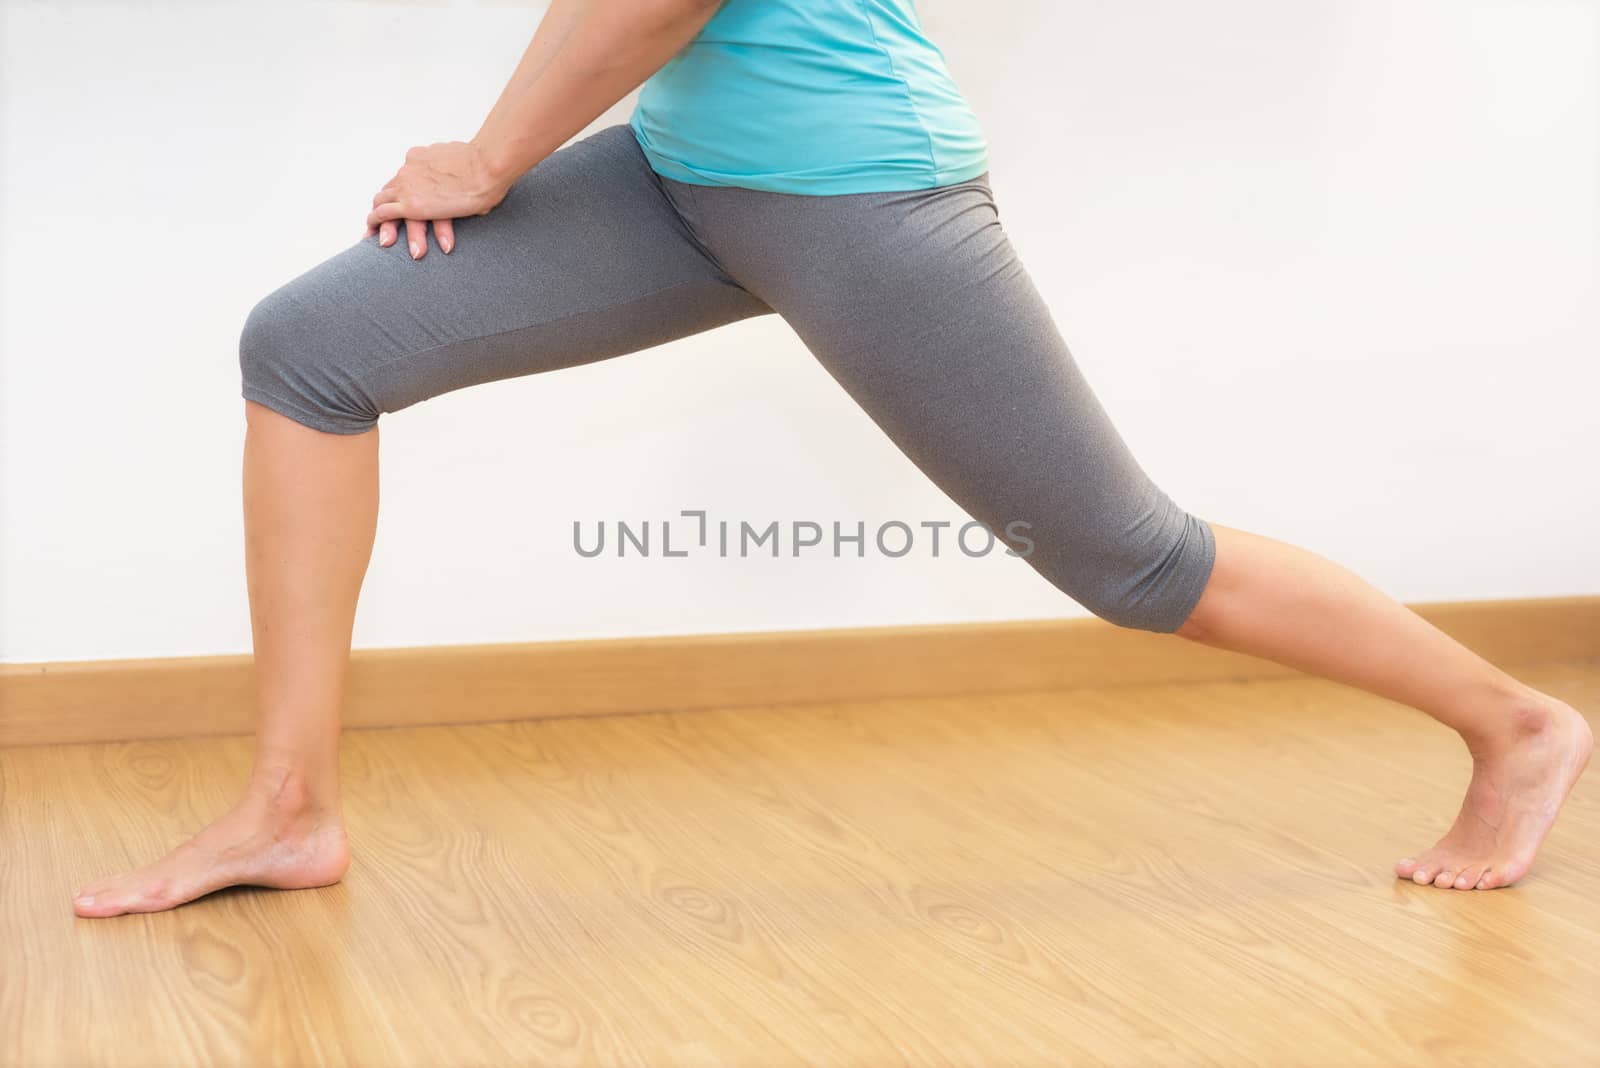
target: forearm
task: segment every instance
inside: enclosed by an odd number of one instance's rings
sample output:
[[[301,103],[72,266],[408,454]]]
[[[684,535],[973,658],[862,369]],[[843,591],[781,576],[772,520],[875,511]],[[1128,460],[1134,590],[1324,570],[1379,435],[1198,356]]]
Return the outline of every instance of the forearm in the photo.
[[[473,140],[482,149],[494,173],[507,183],[543,159],[656,71],[699,31],[719,6],[721,0],[555,0],[516,72]]]
[[[543,70],[580,18],[590,0],[552,0],[536,29],[534,36],[497,100],[491,113],[506,107],[509,99],[529,87]]]

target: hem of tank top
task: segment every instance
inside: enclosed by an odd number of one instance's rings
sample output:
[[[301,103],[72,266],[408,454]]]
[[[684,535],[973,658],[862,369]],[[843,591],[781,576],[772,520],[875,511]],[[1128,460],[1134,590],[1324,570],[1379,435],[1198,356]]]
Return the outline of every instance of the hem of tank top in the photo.
[[[681,169],[681,175],[661,170],[656,161],[647,151],[646,158],[655,174],[663,180],[700,188],[735,188],[784,196],[834,197],[929,190],[969,181],[988,173],[991,164],[987,154],[972,163],[932,174],[919,176],[915,185],[897,181],[888,185],[873,183],[871,188],[860,188],[862,176],[820,179],[801,183],[784,183],[792,186],[807,185],[807,189],[774,187],[766,184],[754,184],[745,180],[713,180],[667,159],[666,164]],[[848,189],[836,188],[848,184]]]

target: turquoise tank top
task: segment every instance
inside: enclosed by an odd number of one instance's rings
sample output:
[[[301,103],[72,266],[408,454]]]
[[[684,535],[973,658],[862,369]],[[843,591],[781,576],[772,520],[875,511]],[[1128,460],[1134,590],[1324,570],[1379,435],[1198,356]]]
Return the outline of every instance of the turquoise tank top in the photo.
[[[987,146],[974,115],[946,67],[942,53],[923,33],[912,0],[727,0],[699,33],[643,84],[629,124],[654,171],[684,183],[824,195],[928,188],[974,178],[987,169]]]

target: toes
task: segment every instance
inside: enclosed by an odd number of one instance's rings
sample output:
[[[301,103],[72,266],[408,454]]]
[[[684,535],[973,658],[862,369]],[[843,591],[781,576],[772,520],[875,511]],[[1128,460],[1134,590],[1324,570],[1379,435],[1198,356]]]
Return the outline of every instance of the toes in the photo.
[[[74,895],[73,901],[74,911],[80,916],[96,916],[105,914],[103,910],[110,906],[116,887],[116,881],[104,879],[89,884]]]
[[[1432,882],[1434,873],[1432,868],[1426,865],[1419,865],[1414,871],[1412,875],[1412,880],[1419,885],[1426,885]]]
[[[86,885],[73,895],[73,901],[77,903],[90,902],[96,897],[107,889],[103,882],[99,881]]]
[[[1441,870],[1433,881],[1433,885],[1437,887],[1443,888],[1451,886],[1454,880],[1454,872],[1447,868]]]
[[[1480,879],[1479,889],[1490,889],[1513,886],[1526,876],[1531,867],[1531,862],[1516,860],[1503,863],[1499,866],[1486,869]]]
[[[171,885],[171,879],[159,877],[141,879],[131,878],[115,878],[89,885],[74,898],[74,912],[80,916],[100,918],[138,911],[155,911],[170,906],[165,904]]]
[[[92,901],[87,900],[75,903],[75,910],[80,916],[98,918],[112,917],[129,913],[157,911],[146,896],[136,891],[125,890],[121,892],[112,891],[96,895]]]
[[[1525,878],[1532,868],[1534,858],[1531,854],[1527,856],[1515,858],[1504,863],[1498,867],[1500,886],[1510,886],[1516,884]]]
[[[1408,857],[1399,861],[1395,866],[1395,872],[1398,877],[1410,879],[1420,863],[1415,859]]]
[[[1459,872],[1452,884],[1455,889],[1462,890],[1473,889],[1477,884],[1482,869],[1482,865],[1470,865]]]
[[[126,911],[114,889],[99,889],[94,894],[84,893],[74,899],[73,906],[76,915],[88,918],[98,918],[118,915]]]

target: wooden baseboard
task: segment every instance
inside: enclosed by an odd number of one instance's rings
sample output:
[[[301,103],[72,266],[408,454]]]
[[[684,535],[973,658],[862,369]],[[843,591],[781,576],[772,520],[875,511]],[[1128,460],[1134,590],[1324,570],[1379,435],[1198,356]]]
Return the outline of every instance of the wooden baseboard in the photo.
[[[344,718],[347,727],[380,727],[1031,690],[1291,677],[1297,672],[1271,662],[1203,646],[1174,636],[1129,630],[1092,618],[1077,619],[365,650],[352,652]],[[248,733],[252,729],[254,669],[252,656],[199,657],[0,665],[0,746]],[[1600,658],[1600,596],[1420,604],[1410,608],[1496,664]]]

